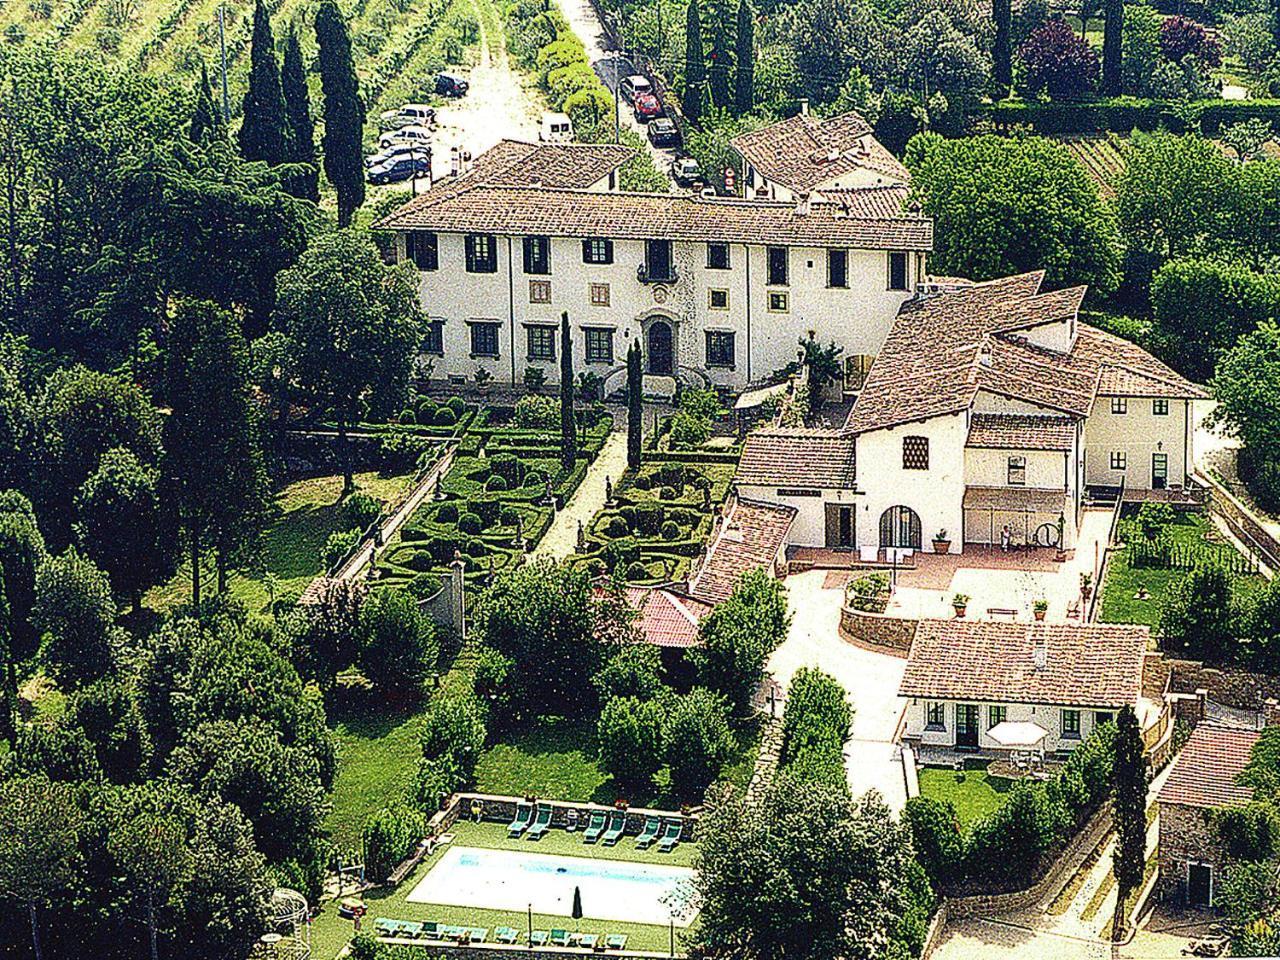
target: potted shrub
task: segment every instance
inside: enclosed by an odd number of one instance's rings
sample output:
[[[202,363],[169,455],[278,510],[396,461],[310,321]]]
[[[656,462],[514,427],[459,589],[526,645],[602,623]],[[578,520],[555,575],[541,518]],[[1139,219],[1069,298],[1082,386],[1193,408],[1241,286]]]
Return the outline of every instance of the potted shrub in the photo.
[[[1056,523],[1057,539],[1055,561],[1061,563],[1066,561],[1066,555],[1064,543],[1065,521],[1064,515],[1060,513]]]
[[[957,618],[961,618],[965,617],[967,606],[970,599],[968,595],[961,593],[956,593],[953,597],[952,604]]]
[[[1033,603],[1033,616],[1036,621],[1044,621],[1047,612],[1048,602],[1046,599],[1036,599]]]
[[[950,548],[951,543],[946,529],[940,529],[935,535],[932,542],[933,549],[935,553],[948,553]]]
[[[1092,591],[1092,575],[1088,573],[1080,573],[1080,593],[1083,602],[1087,603],[1091,597]]]

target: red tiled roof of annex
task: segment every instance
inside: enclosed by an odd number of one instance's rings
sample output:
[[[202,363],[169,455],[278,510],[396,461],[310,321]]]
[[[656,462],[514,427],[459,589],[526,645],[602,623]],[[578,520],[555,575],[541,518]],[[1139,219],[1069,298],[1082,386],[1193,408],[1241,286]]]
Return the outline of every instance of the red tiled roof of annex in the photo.
[[[853,437],[829,430],[767,429],[748,434],[734,479],[740,484],[829,489],[852,487],[855,480],[855,443]]]
[[[1158,797],[1160,803],[1205,808],[1244,805],[1252,799],[1253,790],[1236,782],[1247,764],[1252,748],[1261,735],[1258,731],[1220,727],[1202,723],[1195,728],[1186,744],[1176,758]]]
[[[697,646],[699,622],[713,609],[711,604],[658,587],[628,586],[626,590],[626,599],[639,613],[637,625],[646,642],[656,646],[682,649]]]
[[[785,543],[786,537],[796,513],[795,508],[738,500],[730,510],[697,573],[690,582],[689,593],[696,598],[712,604],[721,602],[729,597],[741,576],[757,568],[772,570],[775,559]]]
[[[871,127],[858,113],[850,112],[839,116],[823,119],[810,114],[800,114],[763,128],[742,134],[732,140],[731,145],[766,178],[797,192],[810,191],[828,181],[857,169],[866,169],[903,183],[909,180],[909,173],[900,161],[873,137]]]

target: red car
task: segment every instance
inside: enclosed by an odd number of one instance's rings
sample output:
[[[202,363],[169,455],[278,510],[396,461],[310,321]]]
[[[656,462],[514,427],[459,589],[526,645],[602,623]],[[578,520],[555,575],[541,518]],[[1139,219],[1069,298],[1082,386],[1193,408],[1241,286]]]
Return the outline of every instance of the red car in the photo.
[[[657,97],[650,93],[638,93],[633,104],[635,117],[637,121],[644,123],[663,115],[663,109]]]

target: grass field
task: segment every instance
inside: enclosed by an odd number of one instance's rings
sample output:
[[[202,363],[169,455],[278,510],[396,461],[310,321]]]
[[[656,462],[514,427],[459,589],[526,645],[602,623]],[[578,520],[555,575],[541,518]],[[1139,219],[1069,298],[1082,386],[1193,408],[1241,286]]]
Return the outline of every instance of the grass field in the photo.
[[[635,848],[634,838],[628,837],[613,847],[583,845],[580,834],[553,829],[539,841],[507,839],[505,824],[459,821],[451,830],[458,845],[491,849],[507,849],[548,854],[684,866],[693,864],[696,845],[682,844],[669,854]],[[530,924],[526,913],[407,902],[407,896],[443,854],[447,847],[437,850],[394,891],[374,890],[363,895],[368,908],[367,926],[380,915],[395,919],[439,922],[490,929],[503,925],[525,932]],[[671,932],[669,927],[587,919],[580,922],[582,933],[626,934],[628,948],[656,951],[669,950]],[[330,900],[312,925],[313,956],[325,960],[335,957],[352,934],[352,923],[337,917],[335,904]],[[580,925],[567,916],[533,913],[532,920],[534,929],[576,928]],[[676,929],[676,950],[681,950],[681,929]]]
[[[952,803],[962,827],[967,827],[1002,806],[1013,783],[1010,779],[990,776],[986,771],[969,769],[959,772],[949,768],[925,767],[919,771],[920,796]]]

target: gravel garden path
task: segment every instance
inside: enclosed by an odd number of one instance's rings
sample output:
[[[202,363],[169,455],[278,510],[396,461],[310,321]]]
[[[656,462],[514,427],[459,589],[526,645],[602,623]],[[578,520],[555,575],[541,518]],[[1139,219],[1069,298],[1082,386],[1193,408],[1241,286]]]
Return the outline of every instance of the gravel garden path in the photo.
[[[627,463],[627,442],[625,420],[621,426],[615,425],[595,459],[589,467],[582,481],[568,502],[557,514],[546,534],[533,552],[534,557],[544,556],[559,560],[571,555],[576,547],[579,521],[586,528],[594,517],[605,505],[606,478],[616,484]]]

